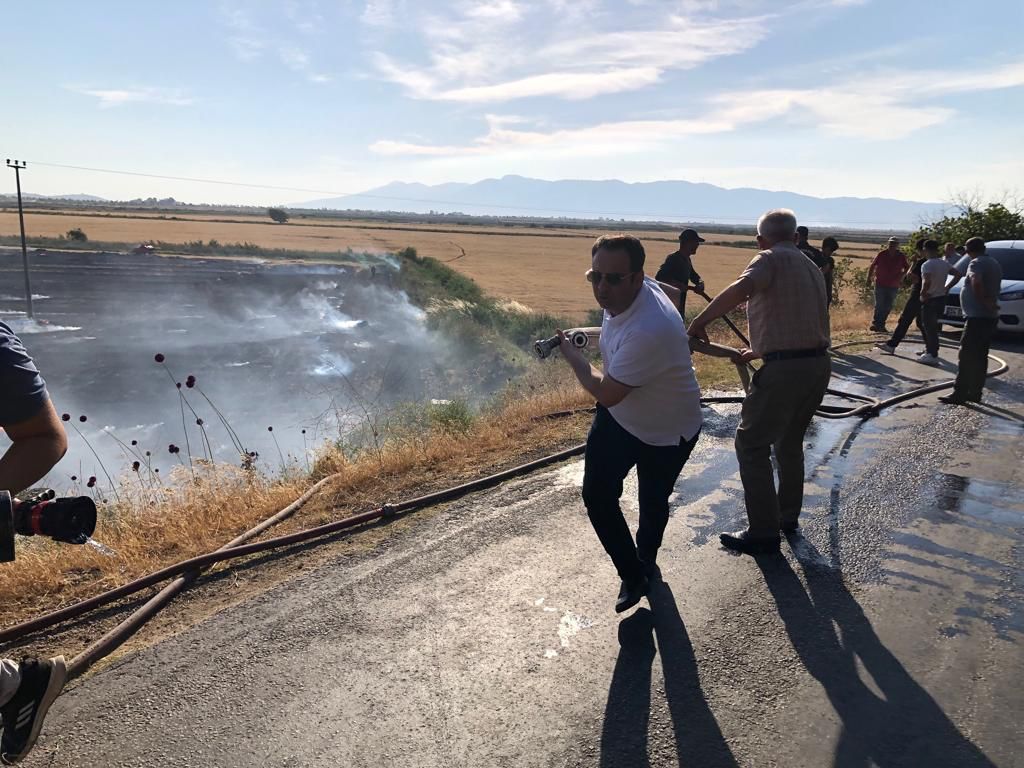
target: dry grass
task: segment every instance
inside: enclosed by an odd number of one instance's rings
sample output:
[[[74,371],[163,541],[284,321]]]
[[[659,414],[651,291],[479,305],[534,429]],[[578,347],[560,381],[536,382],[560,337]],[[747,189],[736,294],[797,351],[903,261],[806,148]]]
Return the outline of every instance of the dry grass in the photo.
[[[397,435],[374,449],[349,457],[334,447],[325,450],[317,461],[311,477],[267,480],[230,466],[203,469],[196,484],[189,481],[187,473],[179,475],[176,490],[153,491],[126,483],[122,490],[122,502],[102,508],[95,538],[116,553],[110,557],[89,546],[71,547],[40,538],[20,539],[16,561],[0,570],[0,601],[4,606],[4,625],[9,625],[125,583],[167,565],[213,550],[288,504],[316,479],[335,472],[339,476],[292,520],[272,530],[268,536],[337,519],[396,500],[456,484],[520,462],[526,454],[540,455],[569,443],[583,441],[586,417],[557,420],[536,419],[539,415],[589,405],[582,389],[564,380],[546,385],[523,383],[522,389],[476,420],[467,433],[453,434],[438,430],[418,435]]]

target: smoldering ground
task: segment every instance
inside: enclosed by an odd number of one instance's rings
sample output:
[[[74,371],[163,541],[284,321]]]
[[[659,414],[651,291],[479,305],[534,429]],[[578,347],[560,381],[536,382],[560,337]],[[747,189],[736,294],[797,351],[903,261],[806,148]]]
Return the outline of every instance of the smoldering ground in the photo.
[[[19,334],[43,374],[58,413],[69,413],[69,452],[47,479],[56,488],[65,489],[74,477],[103,476],[91,450],[73,429],[80,429],[113,476],[125,473],[132,460],[108,433],[151,454],[153,465],[166,473],[186,455],[185,433],[193,456],[203,456],[203,439],[193,413],[185,406],[184,420],[176,383],[204,423],[215,459],[237,463],[238,457],[228,433],[200,391],[224,414],[248,450],[258,452],[264,469],[280,468],[280,452],[303,467],[307,451],[354,428],[370,413],[400,402],[485,397],[501,387],[509,373],[492,355],[475,353],[427,328],[426,315],[394,287],[387,258],[374,259],[374,275],[365,267],[168,258],[151,255],[49,253],[33,257],[32,280],[36,323],[25,319],[20,252],[0,252],[0,317]],[[172,443],[182,449],[176,457],[167,450]],[[158,352],[166,357],[164,367],[153,360]],[[195,376],[196,388],[186,387],[187,376]]]

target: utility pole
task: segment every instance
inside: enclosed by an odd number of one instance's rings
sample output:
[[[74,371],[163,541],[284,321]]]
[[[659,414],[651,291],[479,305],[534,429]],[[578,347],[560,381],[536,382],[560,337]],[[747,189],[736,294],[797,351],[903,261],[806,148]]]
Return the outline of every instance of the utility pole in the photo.
[[[20,182],[20,170],[26,168],[26,163],[22,161],[6,159],[7,167],[15,169],[17,192],[23,262],[27,310],[27,317],[32,320],[33,316],[32,296],[30,283],[29,268],[23,212],[22,196]]]

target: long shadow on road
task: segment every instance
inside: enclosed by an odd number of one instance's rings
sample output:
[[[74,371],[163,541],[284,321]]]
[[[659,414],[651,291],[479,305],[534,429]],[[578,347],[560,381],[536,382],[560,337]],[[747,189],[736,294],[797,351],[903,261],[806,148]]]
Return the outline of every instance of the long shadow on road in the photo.
[[[860,605],[849,591],[839,570],[821,567],[812,560],[800,563],[807,583],[806,589],[785,557],[758,558],[758,562],[791,641],[806,669],[823,687],[843,725],[832,764],[844,768],[927,766],[934,768],[995,768],[993,764],[970,740],[961,733],[926,690],[911,675],[881,641]],[[879,697],[859,677],[856,664],[858,658],[883,695]],[[810,542],[803,541],[802,548],[814,549]]]
[[[667,584],[659,580],[652,583],[649,599],[651,610],[641,608],[619,624],[620,648],[609,691],[601,740],[601,767],[606,768],[646,768],[651,765],[648,752],[648,736],[651,706],[652,667],[656,652],[660,653],[664,679],[664,688],[675,737],[678,765],[706,768],[729,768],[738,766],[701,689],[695,653],[671,590]]]

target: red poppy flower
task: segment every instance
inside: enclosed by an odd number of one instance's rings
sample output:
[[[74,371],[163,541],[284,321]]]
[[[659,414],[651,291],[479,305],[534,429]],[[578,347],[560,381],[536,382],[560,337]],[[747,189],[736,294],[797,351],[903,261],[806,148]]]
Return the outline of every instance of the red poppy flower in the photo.
[[[164,355],[160,353],[157,353],[154,357],[155,361],[158,363],[163,363],[165,359]]]

